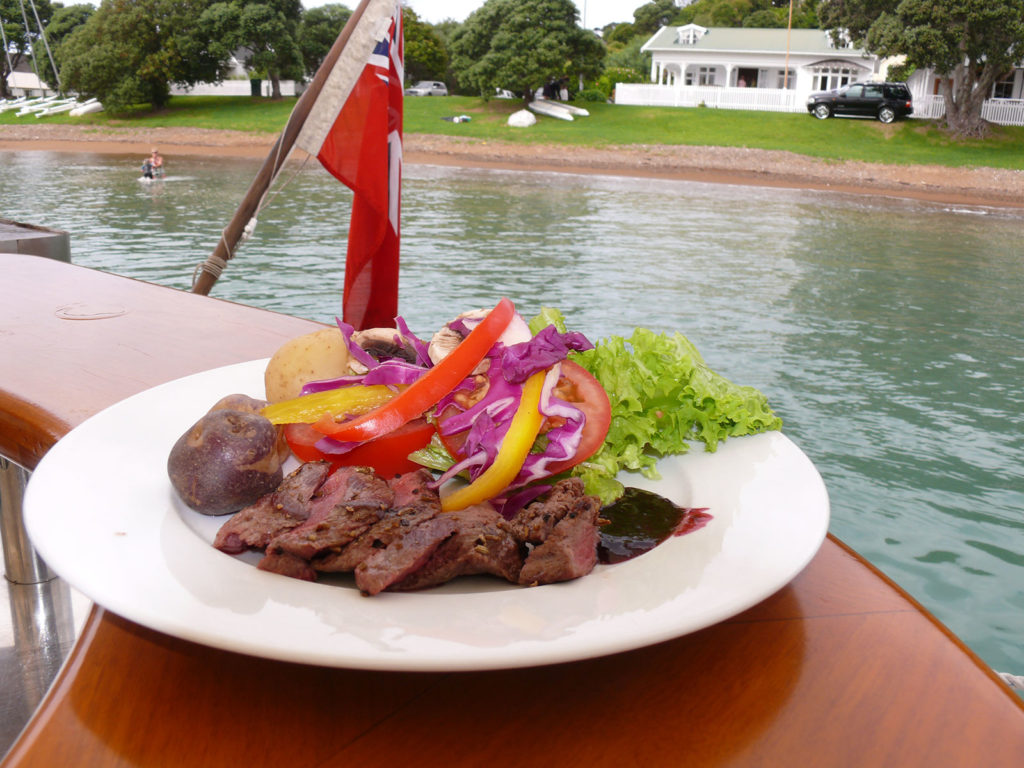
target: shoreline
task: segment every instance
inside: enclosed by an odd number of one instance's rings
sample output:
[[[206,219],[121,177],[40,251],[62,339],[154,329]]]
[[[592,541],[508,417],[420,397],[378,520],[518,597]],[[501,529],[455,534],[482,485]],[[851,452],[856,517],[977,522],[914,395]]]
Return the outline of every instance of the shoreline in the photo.
[[[891,165],[850,161],[827,161],[783,151],[741,148],[674,145],[640,145],[594,148],[565,145],[528,145],[438,135],[412,134],[405,135],[404,162],[413,164],[656,178],[695,182],[829,191],[872,196],[890,196],[945,204],[1024,209],[1024,171],[989,168],[955,168],[921,165]],[[154,145],[166,156],[267,157],[277,135],[192,128],[125,129],[67,125],[5,125],[0,133],[0,151],[92,152],[101,154],[146,156]]]

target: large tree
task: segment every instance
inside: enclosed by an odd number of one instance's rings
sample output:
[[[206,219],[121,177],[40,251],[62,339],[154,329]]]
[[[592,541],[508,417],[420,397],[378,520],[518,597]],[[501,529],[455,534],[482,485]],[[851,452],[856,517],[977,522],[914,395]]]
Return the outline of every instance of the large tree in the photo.
[[[304,11],[298,31],[298,43],[307,76],[313,77],[353,12],[347,6],[339,4],[327,4]]]
[[[449,61],[449,56],[441,37],[434,30],[432,26],[420,20],[412,8],[403,7],[404,61],[406,78],[410,81],[415,82],[420,80],[441,78],[445,76]]]
[[[822,0],[817,11],[823,26],[835,30],[843,30],[853,41],[882,56],[906,55],[907,64],[921,68],[932,68],[940,78],[940,91],[945,100],[945,123],[953,134],[967,136],[985,136],[990,128],[981,115],[982,106],[996,82],[1008,73],[1024,58],[1024,0]]]
[[[54,6],[53,17],[44,29],[46,40],[54,59],[56,66],[59,72],[61,61],[61,44],[74,30],[82,26],[95,11],[93,5],[80,4],[67,7]],[[44,81],[56,84],[59,80],[51,66],[50,57],[46,56],[38,61],[39,74]]]
[[[7,47],[6,55],[0,57],[0,98],[9,98],[7,79],[13,69],[25,61],[29,61],[34,50],[37,55],[32,67],[37,70],[40,63],[48,58],[40,34],[40,22],[44,30],[51,18],[54,10],[49,0],[35,0],[35,11],[39,16],[38,22],[30,3],[21,0],[0,0],[0,22],[3,28],[3,36],[0,40],[6,39]],[[56,87],[56,83],[52,83],[50,87]]]
[[[170,97],[170,84],[193,85],[200,82],[216,82],[223,78],[225,59],[211,51],[209,41],[196,31],[196,22],[209,0],[104,0],[86,23],[72,31],[62,43],[60,51],[62,84],[80,94],[99,98],[108,110],[114,111],[139,103],[148,103],[157,108],[164,106]]]
[[[572,0],[488,0],[453,33],[450,47],[453,70],[461,86],[487,96],[499,88],[521,92],[525,101],[532,99],[534,90],[552,78],[575,76],[593,77],[600,72],[605,47],[596,35],[579,27],[578,10]]]
[[[301,79],[304,73],[303,57],[298,40],[302,9],[300,0],[234,0],[227,3],[216,3],[207,11],[206,20],[216,20],[207,33],[209,38],[232,46],[240,56],[242,65],[248,70],[264,75],[271,83],[272,98],[281,98],[280,82],[282,78]]]

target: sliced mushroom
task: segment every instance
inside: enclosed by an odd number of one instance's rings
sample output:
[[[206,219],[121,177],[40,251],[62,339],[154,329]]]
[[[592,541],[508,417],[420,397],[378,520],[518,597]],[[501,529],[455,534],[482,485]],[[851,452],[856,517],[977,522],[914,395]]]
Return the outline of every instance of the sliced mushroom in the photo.
[[[450,323],[444,326],[433,335],[428,347],[428,355],[435,366],[455,349],[465,337],[459,332],[455,330],[450,326],[461,320],[480,320],[487,316],[489,310],[481,309],[466,312],[461,314]],[[490,364],[488,360],[484,359],[473,369],[472,374],[481,374],[487,371]],[[471,328],[477,323],[470,323]]]
[[[415,353],[409,346],[404,343],[404,338],[393,328],[373,328],[354,332],[350,339],[376,360],[398,358],[414,364],[416,358]],[[351,357],[349,363],[350,369],[358,374],[367,373],[367,367]]]

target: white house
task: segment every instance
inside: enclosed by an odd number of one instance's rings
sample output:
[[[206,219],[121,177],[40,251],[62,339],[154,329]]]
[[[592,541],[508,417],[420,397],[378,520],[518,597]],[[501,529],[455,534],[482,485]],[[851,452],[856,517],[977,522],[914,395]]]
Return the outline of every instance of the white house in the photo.
[[[889,63],[850,44],[835,44],[827,31],[812,29],[797,29],[704,27],[694,24],[661,27],[640,49],[652,55],[650,84],[616,84],[615,103],[624,104],[691,107],[695,106],[770,111],[805,111],[806,97],[812,92],[833,89],[856,81],[885,80]],[[995,122],[1024,125],[1024,69],[1018,67],[996,84],[982,112],[984,117]],[[945,109],[942,97],[938,95],[939,79],[929,70],[918,70],[907,80],[915,101],[915,117],[940,117]]]
[[[641,49],[652,54],[651,82],[672,85],[711,85],[729,87],[754,87],[768,89],[791,89],[803,93],[834,88],[850,82],[868,79],[877,74],[879,63],[876,57],[851,46],[836,46],[826,31],[811,29],[795,29],[703,27],[692,23],[679,27],[662,27]]]

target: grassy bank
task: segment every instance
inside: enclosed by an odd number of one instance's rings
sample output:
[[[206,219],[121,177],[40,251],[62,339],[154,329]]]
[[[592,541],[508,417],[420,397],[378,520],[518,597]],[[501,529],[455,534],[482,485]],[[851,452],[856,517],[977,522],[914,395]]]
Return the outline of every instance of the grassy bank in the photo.
[[[986,167],[1024,169],[1024,127],[996,127],[991,137],[984,140],[952,140],[931,121],[909,120],[887,125],[867,120],[837,119],[820,121],[803,114],[706,109],[620,106],[599,103],[584,105],[592,115],[570,123],[542,117],[529,129],[508,128],[507,115],[523,107],[520,102],[459,97],[410,98],[405,101],[405,131],[409,133],[453,135],[481,140],[590,146],[667,144],[727,146],[789,151],[827,160],[851,160],[892,164],[932,164],[959,167]],[[111,125],[143,129],[150,127],[191,127],[268,132],[279,132],[294,105],[294,98],[275,102],[262,97],[174,97],[169,108],[156,112],[139,111],[121,115],[98,114],[75,118],[62,114],[38,119],[32,116],[17,118],[12,112],[0,113],[0,126],[31,121],[90,125],[99,130]],[[471,121],[455,123],[442,118],[467,114]]]

